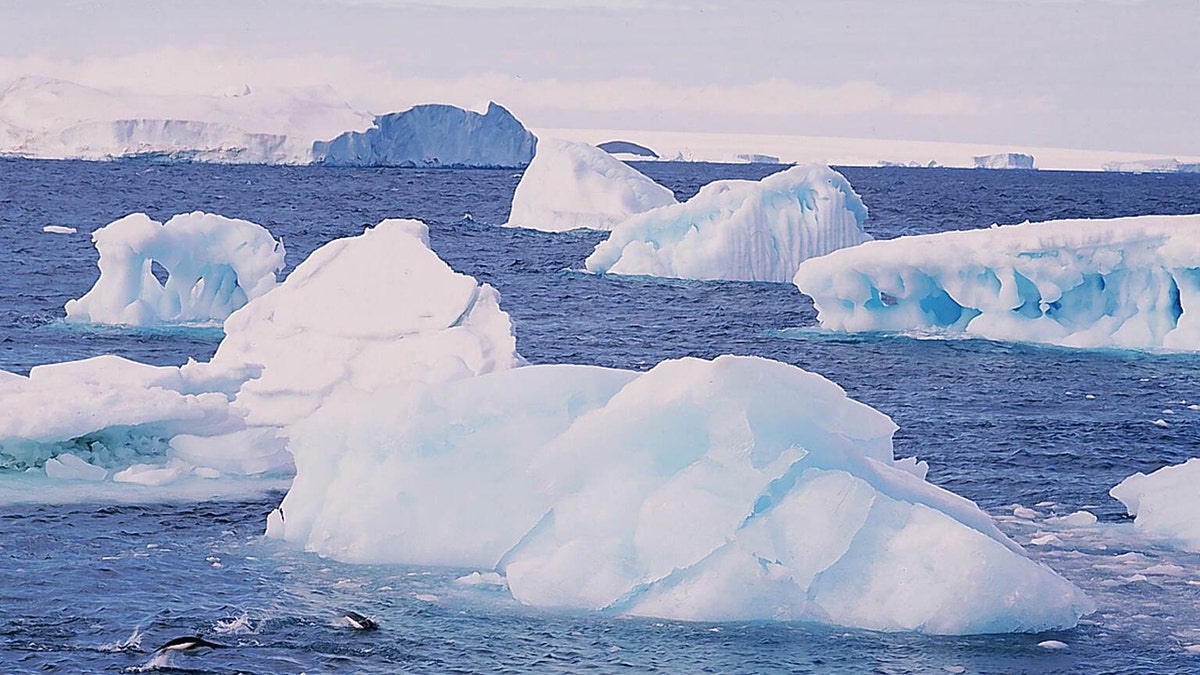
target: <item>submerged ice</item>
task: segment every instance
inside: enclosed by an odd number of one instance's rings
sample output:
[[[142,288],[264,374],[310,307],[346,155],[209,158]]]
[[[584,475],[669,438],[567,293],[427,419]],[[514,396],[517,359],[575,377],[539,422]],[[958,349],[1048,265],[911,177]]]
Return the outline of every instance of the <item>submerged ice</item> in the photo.
[[[6,410],[29,411],[0,429],[0,454],[57,479],[158,484],[230,473],[296,471],[290,491],[268,521],[268,534],[343,561],[469,567],[503,574],[512,595],[523,603],[695,620],[798,619],[881,630],[956,633],[1045,630],[1073,626],[1092,606],[1083,593],[1046,567],[1031,561],[975,504],[924,481],[924,463],[893,460],[891,420],[818,375],[755,356],[665,361],[646,373],[574,365],[523,365],[496,291],[452,270],[428,248],[425,227],[417,221],[386,221],[362,234],[319,248],[282,283],[229,316],[226,337],[211,362],[159,369],[111,357],[34,369],[29,378],[0,373],[0,393]]]
[[[90,291],[65,306],[68,321],[111,324],[142,325],[170,322],[198,322],[221,321],[250,300],[262,295],[276,286],[276,274],[283,268],[285,252],[282,243],[275,241],[267,230],[253,223],[200,212],[175,216],[165,223],[157,223],[144,214],[132,214],[94,231],[92,237],[99,255],[100,277]],[[160,281],[155,274],[155,265],[161,267],[165,280]]]
[[[705,280],[718,279],[752,281],[789,282],[803,260],[872,239],[861,229],[868,213],[865,205],[842,175],[824,166],[797,166],[757,181],[729,180],[711,182],[685,203],[661,207],[634,216],[614,226],[610,238],[599,244],[585,262],[586,270],[596,273],[654,276]]]
[[[1196,351],[1200,343],[1200,241],[1200,216],[1142,216],[1104,220],[1068,220],[903,237],[894,240],[872,242],[804,262],[793,282],[814,300],[822,326],[843,331],[943,330],[1000,340],[1040,342],[1080,347],[1107,347]]]

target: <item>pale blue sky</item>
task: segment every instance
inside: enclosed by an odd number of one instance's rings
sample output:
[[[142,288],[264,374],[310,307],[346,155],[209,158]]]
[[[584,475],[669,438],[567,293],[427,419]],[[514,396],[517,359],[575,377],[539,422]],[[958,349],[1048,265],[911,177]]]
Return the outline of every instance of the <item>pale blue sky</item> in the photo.
[[[0,0],[0,83],[24,74],[55,76],[109,89],[209,92],[245,82],[253,86],[331,84],[354,106],[376,113],[434,101],[479,107],[491,98],[507,106],[528,125],[824,135],[999,143],[1200,155],[1200,1],[1194,0],[851,0],[838,2],[685,0],[604,2],[448,0],[414,3],[391,0],[290,0],[184,2],[167,0]]]

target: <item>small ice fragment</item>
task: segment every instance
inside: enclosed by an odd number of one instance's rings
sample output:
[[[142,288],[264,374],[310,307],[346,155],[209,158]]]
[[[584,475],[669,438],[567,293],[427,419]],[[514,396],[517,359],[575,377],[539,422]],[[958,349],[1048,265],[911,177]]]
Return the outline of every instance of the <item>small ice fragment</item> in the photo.
[[[1127,583],[1133,583],[1145,581],[1149,579],[1143,574],[1135,574],[1130,576],[1123,579]]]
[[[1160,563],[1143,570],[1143,574],[1150,575],[1173,576],[1182,576],[1184,573],[1184,568],[1178,565],[1167,563]]]
[[[1097,521],[1097,517],[1088,511],[1080,510],[1066,516],[1056,519],[1056,521],[1068,526],[1077,527],[1084,527],[1094,525]]]
[[[1065,393],[1066,396],[1073,396],[1075,392],[1067,390]]]
[[[1061,541],[1055,534],[1046,534],[1029,540],[1031,545],[1040,546],[1055,543],[1060,543]]]
[[[1174,414],[1174,410],[1172,409],[1166,408],[1168,409],[1163,409],[1161,412],[1166,415]]]
[[[1017,504],[1013,509],[1013,514],[1015,517],[1027,520],[1034,520],[1039,514],[1034,510]]]
[[[1184,648],[1185,651],[1191,654],[1200,654],[1200,644],[1194,644],[1192,645],[1186,645]]]
[[[1069,648],[1066,643],[1056,640],[1048,640],[1038,643],[1039,647],[1050,650],[1064,650]]]
[[[613,645],[613,646],[608,647],[606,651],[611,654],[614,653],[621,651],[621,647]]]
[[[1186,407],[1190,410],[1200,410],[1200,404],[1191,404]]]
[[[961,674],[966,672],[966,668],[962,666],[956,665],[947,665],[942,667],[943,671],[957,675],[961,675]]]
[[[72,227],[53,225],[47,225],[42,228],[43,232],[57,234],[75,234],[78,230]]]
[[[435,603],[439,601],[438,596],[430,594],[414,594],[414,599],[424,602]]]
[[[1164,420],[1160,418],[1154,421],[1153,424],[1159,427],[1164,428],[1168,427],[1169,423]]]
[[[1035,503],[1035,507],[1040,508],[1047,508],[1055,506],[1057,502],[1051,501],[1043,501],[1036,504]]]
[[[1094,400],[1096,397],[1092,394],[1086,394],[1085,397],[1085,399],[1090,400]]]
[[[506,585],[505,579],[500,574],[493,572],[480,573],[478,572],[473,572],[470,574],[456,579],[456,583],[468,586],[475,586],[490,585],[502,587]]]

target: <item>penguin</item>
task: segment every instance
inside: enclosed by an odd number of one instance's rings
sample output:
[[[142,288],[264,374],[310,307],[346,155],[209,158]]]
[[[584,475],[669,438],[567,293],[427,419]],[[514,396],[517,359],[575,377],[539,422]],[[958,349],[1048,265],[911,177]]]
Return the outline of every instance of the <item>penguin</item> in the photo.
[[[184,636],[172,639],[157,649],[155,653],[177,652],[187,654],[193,654],[203,649],[213,649],[226,647],[222,645],[210,642],[198,636]]]
[[[369,631],[378,629],[378,624],[373,620],[353,611],[345,611],[344,616],[345,620],[349,623],[351,627],[357,630]]]

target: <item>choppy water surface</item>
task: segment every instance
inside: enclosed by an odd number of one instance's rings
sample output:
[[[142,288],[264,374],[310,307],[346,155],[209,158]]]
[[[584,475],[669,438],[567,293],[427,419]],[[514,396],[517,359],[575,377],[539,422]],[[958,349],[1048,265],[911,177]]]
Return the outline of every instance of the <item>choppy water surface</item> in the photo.
[[[178,634],[201,633],[232,648],[173,659],[167,666],[209,672],[772,672],[1188,672],[1200,670],[1200,658],[1187,649],[1200,643],[1200,557],[1173,551],[1136,535],[1106,490],[1126,476],[1198,455],[1200,384],[1200,360],[1192,356],[1073,350],[982,341],[834,335],[816,329],[812,303],[790,285],[597,278],[575,272],[602,234],[550,234],[501,228],[519,175],[513,172],[210,166],[0,160],[0,368],[23,373],[34,365],[111,352],[158,365],[210,357],[221,336],[219,330],[153,331],[67,326],[61,322],[63,303],[86,292],[98,274],[88,232],[132,211],[161,219],[197,209],[258,222],[284,239],[293,266],[319,245],[389,217],[417,217],[430,224],[432,247],[453,267],[496,286],[513,320],[521,354],[534,363],[570,362],[645,369],[666,358],[734,353],[767,356],[819,372],[897,421],[896,452],[930,461],[930,480],[981,503],[1019,542],[1047,541],[1028,550],[1085,589],[1101,608],[1077,629],[1060,634],[948,638],[847,631],[800,624],[691,624],[522,608],[500,588],[457,583],[469,571],[342,565],[261,540],[265,514],[281,499],[278,491],[225,501],[136,504],[46,504],[27,496],[0,509],[0,672],[116,672],[146,667],[153,647]],[[894,169],[844,169],[871,209],[868,228],[877,238],[1054,218],[1200,212],[1200,176]],[[714,178],[760,178],[775,167],[647,163],[639,167],[686,197]],[[353,633],[337,620],[344,608],[376,616],[382,631]],[[1102,517],[1095,528],[1069,528],[1051,519],[1085,507]],[[1011,516],[1014,503],[1036,508],[1033,521]],[[75,236],[42,233],[46,224],[77,227]],[[1059,652],[1036,646],[1049,638],[1071,646]]]

